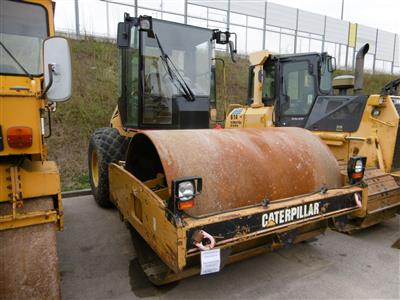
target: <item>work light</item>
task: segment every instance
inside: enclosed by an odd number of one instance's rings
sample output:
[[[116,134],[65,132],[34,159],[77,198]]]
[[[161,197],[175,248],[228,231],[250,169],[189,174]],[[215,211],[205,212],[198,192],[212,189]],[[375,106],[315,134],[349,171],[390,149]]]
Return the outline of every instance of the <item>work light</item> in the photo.
[[[147,31],[151,31],[152,29],[152,17],[150,16],[140,16],[139,21],[140,30]]]
[[[354,156],[356,157],[351,157],[348,162],[348,168],[347,168],[349,180],[350,184],[354,184],[361,181],[362,180],[364,176],[367,158],[366,157]]]

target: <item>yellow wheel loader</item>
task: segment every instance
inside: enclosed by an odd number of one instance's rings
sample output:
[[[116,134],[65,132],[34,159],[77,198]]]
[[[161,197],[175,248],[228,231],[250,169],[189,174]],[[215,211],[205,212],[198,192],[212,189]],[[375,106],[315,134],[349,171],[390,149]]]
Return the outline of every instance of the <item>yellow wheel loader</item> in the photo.
[[[133,18],[126,14],[124,22],[118,25],[118,44],[121,56],[120,91],[117,107],[112,117],[110,127],[97,130],[91,137],[88,156],[90,180],[95,200],[102,206],[116,206],[122,218],[130,227],[139,262],[144,272],[152,283],[161,285],[197,274],[207,274],[220,271],[224,265],[242,260],[248,257],[310,239],[324,232],[332,218],[361,212],[367,200],[367,191],[362,185],[363,168],[350,167],[348,174],[342,175],[337,161],[326,145],[307,130],[299,128],[243,129],[209,129],[209,115],[212,65],[215,43],[230,45],[231,53],[235,52],[230,33],[163,21],[144,16]],[[349,184],[348,175],[358,177]],[[362,161],[354,160],[358,167]]]
[[[71,70],[69,46],[64,38],[54,37],[54,2],[41,0],[33,1],[0,1],[0,8],[0,299],[60,299],[60,293],[56,239],[56,230],[63,230],[63,208],[61,200],[60,176],[56,163],[48,160],[45,139],[51,135],[50,114],[55,102],[67,100],[71,94]]]
[[[393,81],[383,88],[381,94],[371,95],[362,95],[364,57],[370,45],[366,44],[359,51],[356,58],[355,77],[348,75],[339,76],[332,80],[332,74],[336,67],[335,60],[326,53],[309,53],[294,55],[274,55],[265,50],[250,55],[248,104],[244,106],[236,105],[226,119],[225,128],[301,127],[308,129],[326,143],[340,164],[343,173],[347,172],[347,161],[355,156],[366,158],[365,183],[368,188],[368,204],[363,208],[363,212],[335,219],[334,225],[339,231],[350,232],[370,226],[392,217],[400,210],[400,99],[397,92],[400,79]],[[354,88],[353,96],[346,91]],[[334,95],[333,89],[338,89],[338,95]]]

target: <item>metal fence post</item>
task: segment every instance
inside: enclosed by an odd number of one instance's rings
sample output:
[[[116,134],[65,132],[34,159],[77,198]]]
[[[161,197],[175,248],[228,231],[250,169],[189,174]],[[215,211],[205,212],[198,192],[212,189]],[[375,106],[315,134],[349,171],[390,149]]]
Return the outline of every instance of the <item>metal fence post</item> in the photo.
[[[78,0],[75,0],[74,7],[75,5],[75,32],[77,37],[81,36],[80,35],[80,30],[79,26],[80,28],[79,19],[79,5]]]
[[[397,38],[397,34],[394,34],[394,42],[393,53],[392,60],[391,73],[394,74],[394,69],[396,54],[396,46]]]
[[[227,14],[227,18],[226,23],[227,29],[229,32],[230,28],[230,22],[231,6],[231,0],[228,0]],[[230,46],[226,45],[226,52],[229,53],[229,47]],[[247,29],[246,31],[246,36],[247,34]],[[247,49],[246,47],[246,51],[247,53]],[[235,45],[236,47],[238,46],[236,45]]]
[[[348,54],[349,48],[350,32],[350,28],[351,24],[352,23],[348,22],[348,34],[346,46],[345,64],[345,70],[349,69],[348,68]]]
[[[106,17],[107,21],[106,19],[107,29],[107,38],[111,39],[109,38],[111,38],[110,33],[110,29],[109,14],[109,4],[110,3],[106,2]]]
[[[185,0],[184,5],[184,24],[187,24],[188,18],[188,0]]]
[[[296,9],[296,27],[295,31],[294,48],[294,53],[297,53],[297,45],[298,29],[299,13],[299,9]],[[281,37],[281,32],[280,35]]]
[[[327,16],[325,14],[324,19],[324,26],[322,40],[321,52],[324,52],[325,43],[326,29],[327,20]]]
[[[379,31],[377,27],[376,31],[375,46],[375,50],[373,62],[373,67],[372,71],[373,75],[375,73],[376,59],[376,55],[378,47],[378,33]]]
[[[138,17],[138,0],[136,0],[134,1],[135,9],[135,17]]]
[[[266,49],[266,31],[267,15],[267,1],[265,1],[264,4],[265,4],[264,11],[264,16],[263,33],[263,49]]]

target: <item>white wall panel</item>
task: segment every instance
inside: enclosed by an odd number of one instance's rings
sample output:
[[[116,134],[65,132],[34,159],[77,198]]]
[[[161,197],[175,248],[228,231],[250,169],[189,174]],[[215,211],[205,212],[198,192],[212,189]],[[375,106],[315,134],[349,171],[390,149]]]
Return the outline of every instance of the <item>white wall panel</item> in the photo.
[[[322,15],[317,14],[301,10],[299,10],[298,30],[310,33],[322,35],[324,32],[324,21],[325,17]]]
[[[193,4],[205,6],[217,9],[228,10],[228,0],[188,0],[189,5],[190,4]],[[170,1],[172,0],[168,0]]]
[[[377,46],[376,53],[376,59],[386,60],[390,60],[391,61],[393,59],[394,43],[395,34],[388,32],[380,30],[378,32]]]
[[[234,12],[263,18],[265,13],[265,4],[263,1],[249,0],[231,0],[231,2],[230,7],[232,12]]]
[[[329,17],[327,17],[326,24],[326,29],[325,38],[327,41],[336,43],[347,44],[348,42],[348,34],[349,24],[348,22],[333,18]]]
[[[285,6],[280,5],[273,3],[267,2],[267,18],[266,22],[269,26],[270,25],[287,28],[292,29],[296,29],[296,27],[297,9]]]

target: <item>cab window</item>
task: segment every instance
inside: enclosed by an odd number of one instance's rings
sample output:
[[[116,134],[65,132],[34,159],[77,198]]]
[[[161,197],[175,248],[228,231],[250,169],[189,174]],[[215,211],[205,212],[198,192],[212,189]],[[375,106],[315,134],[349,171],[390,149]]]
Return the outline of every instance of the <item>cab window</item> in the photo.
[[[283,63],[283,73],[282,92],[281,107],[283,115],[298,116],[307,115],[311,109],[315,96],[315,88],[314,77],[309,72],[309,65],[307,61],[303,61],[299,62],[293,62]]]
[[[273,105],[273,104],[275,100],[275,65],[272,61],[271,63],[267,63],[264,68],[264,74],[263,91],[262,95],[263,99],[263,103],[266,105]]]
[[[324,55],[323,57],[322,55],[322,60],[320,66],[320,88],[321,92],[327,93],[331,91],[332,75],[332,71],[330,70],[329,63],[329,56]]]
[[[39,75],[43,73],[41,59],[42,42],[48,35],[47,13],[44,7],[40,5],[31,4],[12,1],[1,1],[0,8],[0,74],[27,75],[19,65],[21,65],[30,75]]]

